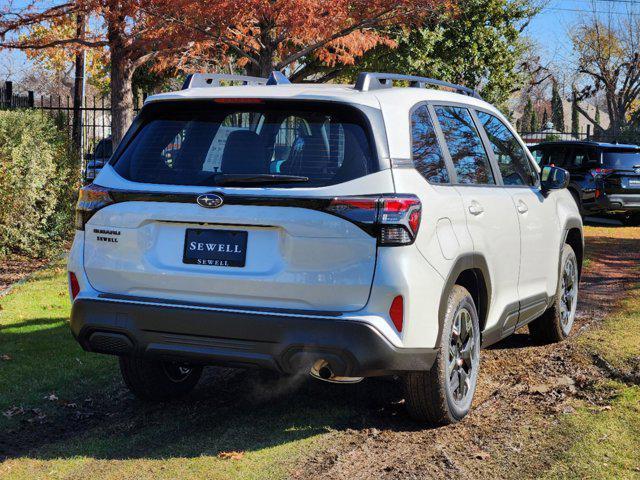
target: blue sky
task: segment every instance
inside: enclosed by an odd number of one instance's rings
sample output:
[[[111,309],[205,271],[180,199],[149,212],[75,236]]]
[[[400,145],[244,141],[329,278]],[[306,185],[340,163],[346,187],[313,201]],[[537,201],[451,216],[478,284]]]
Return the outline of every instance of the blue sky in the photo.
[[[601,17],[609,15],[615,19],[623,18],[630,13],[640,15],[640,0],[538,0],[545,2],[543,11],[532,21],[526,33],[537,43],[544,63],[551,62],[559,66],[570,64],[571,56],[571,48],[568,34],[572,26],[595,9]],[[14,68],[18,67],[25,61],[24,56],[20,52],[11,53],[4,51],[0,54],[0,77],[4,77],[6,69],[2,66],[11,63]],[[0,0],[1,5],[6,0]]]
[[[558,65],[570,63],[571,59],[571,42],[568,34],[573,26],[586,16],[590,16],[595,9],[599,17],[617,20],[623,19],[630,14],[640,14],[640,0],[548,0],[543,10],[531,23],[526,33],[539,45],[543,61],[550,61]]]

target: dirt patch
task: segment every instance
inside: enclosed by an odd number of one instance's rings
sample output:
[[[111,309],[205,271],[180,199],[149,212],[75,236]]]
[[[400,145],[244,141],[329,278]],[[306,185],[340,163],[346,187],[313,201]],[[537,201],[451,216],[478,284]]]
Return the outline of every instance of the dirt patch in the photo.
[[[25,278],[31,273],[47,265],[51,260],[44,258],[32,258],[28,256],[17,254],[10,254],[0,259],[0,296],[12,285]]]
[[[534,346],[525,329],[483,352],[480,379],[472,414],[458,425],[414,430],[398,409],[384,409],[361,419],[362,427],[355,426],[346,432],[335,432],[329,448],[294,471],[292,478],[355,479],[376,478],[386,479],[397,478],[535,478],[550,465],[559,440],[549,433],[562,415],[573,413],[570,398],[581,397],[597,407],[607,405],[606,393],[592,387],[599,379],[619,373],[594,364],[593,359],[579,348],[576,339],[584,331],[599,322],[616,307],[627,289],[638,280],[637,268],[640,263],[640,229],[618,228],[591,228],[588,234],[586,253],[590,261],[582,276],[579,308],[572,338],[563,343],[545,346]]]

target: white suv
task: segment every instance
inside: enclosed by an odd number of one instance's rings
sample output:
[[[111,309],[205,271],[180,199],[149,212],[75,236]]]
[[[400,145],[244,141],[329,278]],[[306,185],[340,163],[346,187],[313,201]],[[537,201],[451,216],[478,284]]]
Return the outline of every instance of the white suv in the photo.
[[[71,329],[85,350],[118,355],[125,382],[140,399],[166,399],[187,393],[196,385],[204,365],[268,368],[287,375],[302,372],[333,382],[353,382],[369,376],[398,375],[404,382],[408,412],[416,419],[439,423],[459,421],[469,412],[478,376],[481,347],[497,342],[527,323],[537,340],[558,341],[569,335],[574,320],[583,249],[582,222],[575,203],[566,188],[568,173],[550,166],[541,171],[504,116],[470,89],[425,78],[362,72],[355,86],[290,84],[278,74],[267,79],[208,74],[190,76],[182,91],[151,96],[94,184],[80,190],[75,239],[68,262],[72,308]],[[423,88],[429,84],[451,88],[457,92]]]

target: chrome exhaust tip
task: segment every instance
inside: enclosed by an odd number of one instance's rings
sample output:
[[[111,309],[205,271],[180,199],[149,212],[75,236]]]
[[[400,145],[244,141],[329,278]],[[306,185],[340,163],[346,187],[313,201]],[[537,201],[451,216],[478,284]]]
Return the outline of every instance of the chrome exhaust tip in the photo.
[[[310,375],[315,378],[324,381],[331,383],[357,383],[363,380],[364,377],[348,377],[336,376],[328,362],[324,359],[320,359],[315,362],[310,371]]]

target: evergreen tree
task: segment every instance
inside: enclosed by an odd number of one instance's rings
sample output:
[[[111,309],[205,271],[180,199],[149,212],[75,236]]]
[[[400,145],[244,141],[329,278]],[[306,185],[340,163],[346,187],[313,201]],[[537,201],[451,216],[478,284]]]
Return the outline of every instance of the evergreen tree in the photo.
[[[555,129],[561,132],[565,130],[564,119],[564,111],[562,99],[559,93],[557,82],[553,82],[552,90],[551,107],[551,119],[554,125]]]
[[[601,115],[598,106],[596,106],[595,120],[596,126],[596,127],[600,127],[601,125]]]
[[[523,114],[521,118],[521,127],[523,130],[527,130],[531,132],[536,131],[531,128],[532,123],[533,107],[532,100],[528,98],[523,111]]]
[[[571,123],[571,133],[575,134],[579,133],[579,112],[577,108],[577,102],[576,93],[574,92],[572,100]]]
[[[546,107],[545,107],[543,111],[542,124],[543,125],[541,125],[543,129],[547,127],[546,126],[549,120],[548,117],[548,113]]]
[[[531,114],[530,127],[531,131],[534,132],[538,131],[540,129],[539,127],[538,116],[536,110],[532,108]]]

